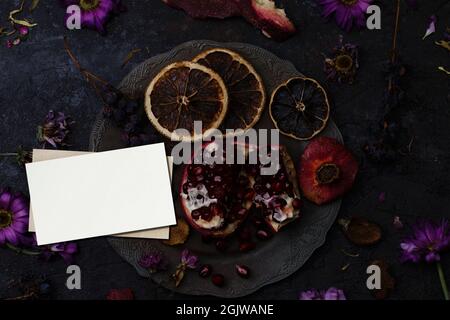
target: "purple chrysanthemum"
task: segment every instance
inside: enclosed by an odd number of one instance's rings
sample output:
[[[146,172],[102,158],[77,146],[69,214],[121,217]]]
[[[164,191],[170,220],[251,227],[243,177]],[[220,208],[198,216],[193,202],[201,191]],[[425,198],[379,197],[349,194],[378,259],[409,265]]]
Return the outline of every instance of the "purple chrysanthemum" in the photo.
[[[84,27],[96,30],[102,34],[106,33],[105,26],[108,20],[115,14],[117,14],[126,10],[124,5],[122,4],[121,0],[60,0],[66,7],[73,5],[78,5],[81,10],[81,26]],[[69,15],[66,16],[66,22],[69,17]]]
[[[373,0],[318,0],[319,4],[320,4],[324,7],[323,14],[326,18],[335,13],[335,18],[338,26],[349,32],[354,25],[361,27],[365,25],[365,15],[368,7]]]
[[[8,243],[16,246],[27,243],[25,234],[26,234],[28,228],[29,214],[29,204],[26,198],[20,193],[13,193],[8,189],[0,190],[0,246]]]
[[[78,251],[78,247],[76,243],[72,242],[65,242],[63,243],[49,245],[42,247],[43,250],[41,255],[45,260],[49,260],[52,256],[58,255],[62,257],[67,264],[71,264],[74,260],[74,256],[77,252]]]
[[[138,262],[140,266],[146,269],[148,269],[151,273],[166,269],[167,267],[167,262],[164,258],[164,256],[160,253],[151,253],[147,254],[144,254],[140,259]]]
[[[421,221],[413,227],[413,235],[401,242],[400,246],[402,250],[401,260],[404,262],[409,261],[417,263],[423,260],[429,263],[440,261],[440,253],[450,247],[450,232],[448,220],[442,220],[440,224],[437,224],[431,221]]]
[[[72,119],[61,112],[55,112],[50,110],[43,122],[42,125],[38,126],[37,134],[37,138],[40,143],[42,143],[44,148],[48,144],[52,146],[56,149],[62,146],[67,146],[66,140],[68,135],[70,132],[70,127],[74,122]]]
[[[299,300],[346,300],[345,294],[344,294],[343,290],[332,287],[330,289],[324,290],[311,289],[307,291],[301,292],[299,296]]]

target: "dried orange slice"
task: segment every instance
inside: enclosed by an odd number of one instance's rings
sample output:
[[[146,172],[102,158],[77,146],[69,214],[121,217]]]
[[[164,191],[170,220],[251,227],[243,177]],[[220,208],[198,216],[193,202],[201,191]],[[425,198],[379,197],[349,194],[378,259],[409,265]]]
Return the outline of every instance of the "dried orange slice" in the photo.
[[[227,49],[221,48],[214,48],[205,51],[195,57],[193,61],[211,68],[221,76],[228,90],[229,99],[228,112],[220,128],[224,133],[224,129],[239,129],[246,130],[254,126],[259,119],[264,109],[266,97],[264,86],[261,78],[250,63],[237,53]]]
[[[321,132],[326,126],[329,118],[330,108],[328,99],[325,91],[316,80],[310,78],[300,77],[293,77],[275,89],[272,95],[270,105],[270,115],[276,127],[284,134],[299,140],[309,140]]]
[[[228,94],[224,83],[219,75],[212,70],[202,65],[186,61],[174,63],[163,68],[150,83],[147,89],[145,99],[145,108],[150,121],[159,132],[166,137],[176,141],[190,141],[201,139],[207,130],[219,128],[226,114],[228,106]],[[194,121],[202,121],[202,134],[194,133]],[[182,135],[173,132],[177,129],[185,129],[190,133]]]

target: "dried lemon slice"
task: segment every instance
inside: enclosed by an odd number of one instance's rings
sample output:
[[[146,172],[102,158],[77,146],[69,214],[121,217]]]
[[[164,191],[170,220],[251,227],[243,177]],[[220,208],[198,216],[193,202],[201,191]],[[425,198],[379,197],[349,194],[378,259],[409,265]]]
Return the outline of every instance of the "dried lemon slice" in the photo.
[[[195,57],[193,61],[211,68],[221,76],[227,88],[229,97],[228,112],[220,128],[221,130],[228,129],[239,129],[246,130],[254,126],[259,119],[264,109],[266,98],[264,86],[261,78],[252,65],[241,56],[235,52],[224,48],[214,48],[205,51]]]
[[[224,83],[219,75],[212,70],[202,65],[192,62],[184,61],[171,64],[162,69],[151,82],[147,89],[145,99],[145,107],[148,117],[155,128],[164,136],[176,141],[190,141],[201,139],[207,130],[219,128],[226,114],[228,106],[228,94]],[[202,134],[194,132],[194,121],[202,121]],[[182,135],[175,132],[176,129],[185,129],[190,133]]]
[[[326,92],[315,79],[300,77],[296,77],[290,79],[276,88],[272,95],[270,105],[270,115],[276,127],[284,134],[299,140],[308,140],[319,134],[326,126],[329,118],[330,108]]]

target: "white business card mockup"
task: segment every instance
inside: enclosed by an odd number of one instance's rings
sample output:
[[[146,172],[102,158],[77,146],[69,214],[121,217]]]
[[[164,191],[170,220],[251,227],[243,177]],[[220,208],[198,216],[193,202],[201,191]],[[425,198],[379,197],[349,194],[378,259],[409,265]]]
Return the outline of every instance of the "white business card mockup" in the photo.
[[[90,154],[91,152],[74,151],[64,150],[40,149],[34,149],[32,155],[32,162],[38,162],[77,156]],[[114,235],[114,236],[119,237],[133,238],[154,239],[166,240],[169,239],[170,233],[170,227],[163,227],[152,229]],[[36,232],[34,221],[34,214],[32,209],[32,205],[30,205],[29,220],[29,225],[28,232]],[[173,163],[173,159],[169,156],[167,159],[169,174],[172,178]]]
[[[42,245],[108,235],[138,231],[174,225],[176,221],[172,197],[170,179],[164,143],[83,155],[27,164],[26,169],[38,245]]]

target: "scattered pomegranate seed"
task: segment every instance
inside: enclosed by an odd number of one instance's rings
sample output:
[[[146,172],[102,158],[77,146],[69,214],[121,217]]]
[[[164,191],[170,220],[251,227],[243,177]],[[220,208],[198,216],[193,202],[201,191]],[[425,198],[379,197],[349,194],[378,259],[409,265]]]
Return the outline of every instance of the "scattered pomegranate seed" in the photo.
[[[298,209],[301,207],[301,200],[296,198],[292,201],[292,204],[293,208]]]
[[[258,238],[262,240],[266,240],[270,238],[272,235],[272,234],[266,231],[261,229],[262,230],[258,230],[256,234]]]
[[[200,267],[199,271],[199,275],[204,278],[208,277],[211,274],[212,270],[212,266],[207,264],[208,265],[204,265]]]
[[[251,242],[244,242],[239,245],[239,250],[242,252],[247,252],[252,250],[256,247],[255,243]]]
[[[219,287],[223,287],[225,283],[225,280],[223,275],[219,274],[214,274],[211,279],[213,284]]]
[[[250,270],[247,266],[243,265],[235,265],[236,271],[238,275],[244,278],[249,278],[250,274]]]

